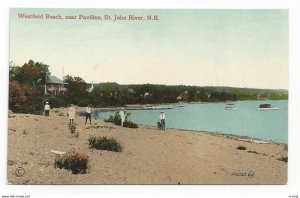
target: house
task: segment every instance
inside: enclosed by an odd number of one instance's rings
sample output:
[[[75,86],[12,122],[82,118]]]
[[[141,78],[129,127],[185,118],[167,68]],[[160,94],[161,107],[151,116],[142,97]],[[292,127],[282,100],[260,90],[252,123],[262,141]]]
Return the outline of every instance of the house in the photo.
[[[60,79],[55,76],[49,76],[49,79],[47,79],[47,82],[45,86],[45,95],[48,94],[54,95],[59,94],[64,94],[67,90],[68,89],[64,86],[68,84],[69,83],[65,83]]]

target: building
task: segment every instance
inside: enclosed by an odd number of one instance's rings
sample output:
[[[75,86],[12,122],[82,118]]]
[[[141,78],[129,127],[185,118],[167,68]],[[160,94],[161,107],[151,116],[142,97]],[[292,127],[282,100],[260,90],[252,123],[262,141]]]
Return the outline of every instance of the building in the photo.
[[[67,89],[65,85],[69,84],[67,83],[65,83],[60,79],[55,76],[49,76],[49,79],[47,79],[47,82],[45,86],[45,95],[48,94],[54,95],[59,94],[63,94],[67,92]]]

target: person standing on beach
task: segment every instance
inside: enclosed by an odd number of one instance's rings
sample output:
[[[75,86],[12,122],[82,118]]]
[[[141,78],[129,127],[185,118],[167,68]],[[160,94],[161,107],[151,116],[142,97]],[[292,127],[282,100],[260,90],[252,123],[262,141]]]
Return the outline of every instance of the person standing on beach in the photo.
[[[165,130],[165,124],[166,114],[165,116],[164,112],[161,112],[160,116],[161,128],[163,130]]]
[[[68,109],[69,123],[75,124],[74,123],[75,111],[75,108],[73,104],[71,104]]]
[[[122,109],[119,113],[121,120],[121,126],[123,127],[125,119],[125,114],[123,110],[125,108],[122,108]]]
[[[91,125],[91,114],[92,112],[91,105],[88,105],[86,108],[86,119],[85,123],[86,125],[88,118],[89,120]]]
[[[50,106],[48,103],[47,101],[44,107],[44,112],[45,116],[49,116]]]

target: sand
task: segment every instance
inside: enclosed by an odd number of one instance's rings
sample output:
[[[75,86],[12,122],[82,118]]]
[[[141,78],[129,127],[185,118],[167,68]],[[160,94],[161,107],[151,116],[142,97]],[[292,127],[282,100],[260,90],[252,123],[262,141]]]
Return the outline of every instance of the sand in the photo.
[[[195,132],[172,129],[160,130],[153,127],[141,126],[137,129],[122,128],[111,123],[106,123],[102,120],[92,120],[92,125],[84,123],[86,118],[79,116],[74,119],[79,133],[78,138],[72,136],[68,129],[67,109],[53,109],[48,117],[26,114],[9,114],[8,134],[8,157],[7,174],[8,184],[286,184],[288,163],[277,159],[288,156],[283,144],[249,142],[230,137],[203,132]],[[66,151],[75,150],[89,155],[90,171],[86,174],[80,174],[74,175],[67,170],[54,168],[55,154],[50,152],[51,150]],[[115,152],[90,149],[87,140],[90,135],[114,137],[121,142],[124,147],[123,152]],[[22,167],[25,171],[23,176],[18,177],[15,172],[18,167]],[[237,146],[245,146],[247,150],[237,150]]]

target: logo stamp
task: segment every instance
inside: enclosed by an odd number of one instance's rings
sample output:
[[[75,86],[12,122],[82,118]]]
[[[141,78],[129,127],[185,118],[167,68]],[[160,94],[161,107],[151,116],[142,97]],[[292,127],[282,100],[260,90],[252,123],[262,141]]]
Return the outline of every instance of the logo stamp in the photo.
[[[25,173],[25,170],[21,167],[17,167],[15,171],[15,175],[18,177],[22,177]]]

